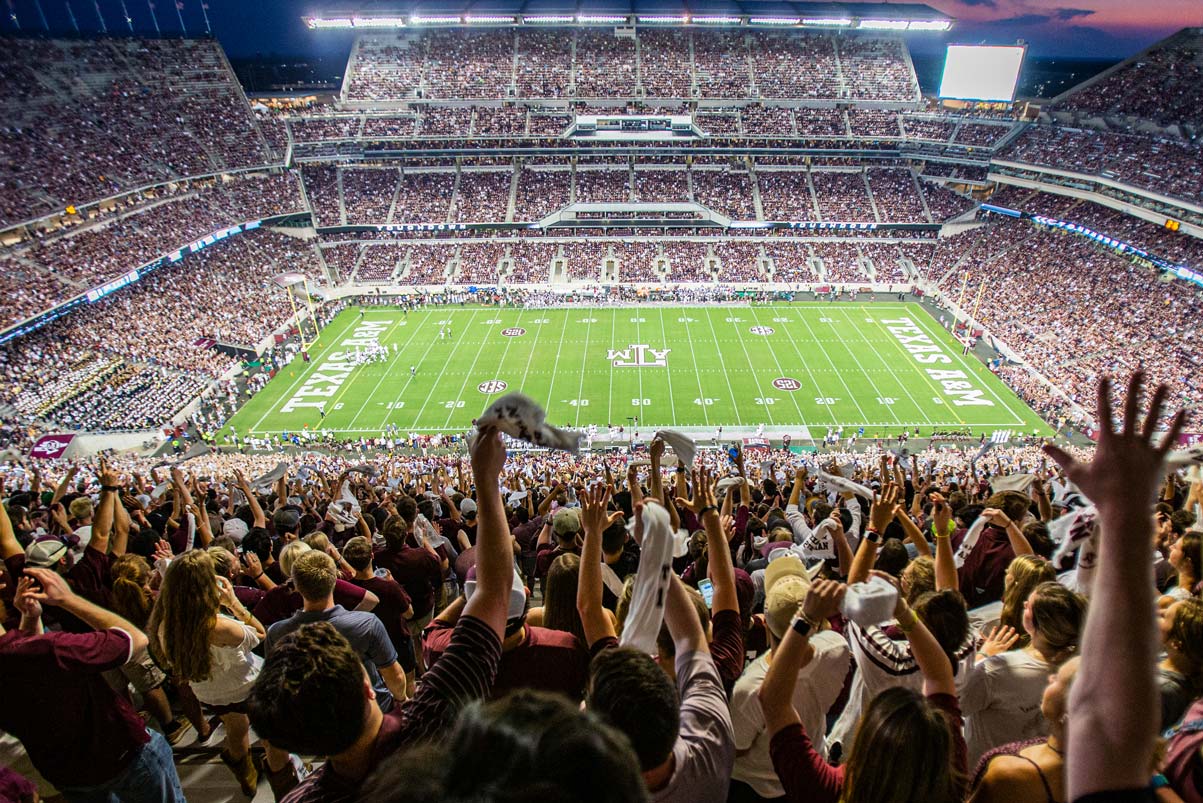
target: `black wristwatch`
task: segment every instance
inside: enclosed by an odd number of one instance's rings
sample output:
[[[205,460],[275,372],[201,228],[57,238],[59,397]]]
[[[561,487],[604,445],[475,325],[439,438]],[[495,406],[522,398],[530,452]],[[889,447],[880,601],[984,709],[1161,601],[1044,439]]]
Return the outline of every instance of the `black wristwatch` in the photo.
[[[814,628],[814,626],[809,619],[800,614],[794,620],[791,626],[795,633],[807,638]]]
[[[875,544],[880,543],[882,539],[881,534],[872,529],[866,529],[865,534],[865,539]]]
[[[101,492],[119,492],[121,487],[117,486],[101,485]]]

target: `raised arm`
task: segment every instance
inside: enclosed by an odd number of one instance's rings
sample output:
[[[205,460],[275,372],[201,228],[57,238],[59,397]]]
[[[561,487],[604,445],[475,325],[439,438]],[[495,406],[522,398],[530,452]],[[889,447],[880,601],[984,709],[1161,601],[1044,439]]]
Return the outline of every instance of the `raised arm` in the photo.
[[[901,493],[901,487],[892,484],[884,486],[881,495],[875,495],[871,508],[869,526],[860,542],[848,574],[848,584],[866,581],[875,563],[878,549],[883,539],[883,534],[893,517],[893,512]]]
[[[506,460],[505,448],[499,430],[489,427],[480,431],[471,446],[472,469],[477,493],[478,516],[477,559],[476,567],[477,589],[465,607],[465,615],[479,618],[493,629],[499,640],[504,639],[508,600],[514,572],[510,534],[498,481]]]
[[[951,544],[951,507],[941,494],[932,494],[933,520],[935,544],[935,577],[937,590],[959,589],[959,577]]]
[[[0,501],[0,561],[24,552],[15,536],[15,531],[4,504]],[[3,484],[0,480],[0,496],[3,496]]]
[[[253,518],[253,527],[264,528],[267,526],[267,520],[263,510],[259,503],[257,496],[250,487],[247,481],[241,471],[236,469],[235,471],[238,484],[250,507]]]
[[[1159,384],[1153,395],[1143,428],[1137,426],[1143,373],[1137,371],[1130,380],[1121,429],[1114,430],[1109,380],[1100,381],[1096,416],[1101,431],[1093,462],[1081,463],[1057,447],[1046,445],[1045,450],[1099,510],[1099,553],[1092,595],[1097,602],[1089,607],[1081,644],[1081,662],[1070,697],[1067,778],[1069,800],[1110,790],[1138,790],[1147,786],[1156,745],[1160,709],[1155,669],[1161,641],[1155,618],[1155,588],[1150,545],[1153,534],[1152,508],[1168,451],[1185,425],[1186,411],[1178,410],[1160,447],[1152,443],[1168,388]]]
[[[678,496],[676,503],[691,510],[700,520],[706,533],[709,570],[709,576],[713,585],[712,614],[725,610],[739,611],[733,563],[729,544],[724,534],[718,509],[715,504],[715,497],[711,474],[706,468],[699,468],[692,473],[692,497],[687,500]]]
[[[706,634],[699,619],[695,608],[683,583],[677,575],[673,574],[670,581],[665,608],[664,622],[674,643],[676,655],[679,657],[688,653],[705,650],[707,646]]]
[[[901,591],[899,580],[883,572],[875,571],[874,575],[883,579],[892,584],[899,591],[895,611],[895,616],[901,629],[910,643],[912,653],[924,679],[924,691],[925,695],[940,694],[956,695],[953,667],[949,658],[934,636],[919,617],[910,607]]]
[[[587,647],[591,647],[601,639],[616,636],[613,623],[602,603],[602,534],[607,527],[623,520],[622,512],[609,513],[606,508],[610,498],[609,489],[596,486],[586,492],[581,499],[582,509],[581,519],[584,538],[581,556],[576,605],[581,618]]]

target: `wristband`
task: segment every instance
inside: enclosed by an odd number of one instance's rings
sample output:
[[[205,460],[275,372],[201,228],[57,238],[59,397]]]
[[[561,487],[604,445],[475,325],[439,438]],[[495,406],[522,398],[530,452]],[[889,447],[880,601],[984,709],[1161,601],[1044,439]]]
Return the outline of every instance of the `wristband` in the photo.
[[[265,575],[265,572],[261,572],[253,578],[251,579],[256,582]]]
[[[101,485],[101,492],[119,492],[121,487],[117,486]]]
[[[1150,784],[1151,787],[1154,791],[1163,788],[1170,786],[1170,782],[1164,774],[1160,773],[1156,773],[1152,777]]]
[[[866,529],[864,538],[872,543],[877,544],[881,542],[882,538],[881,534],[872,529]]]
[[[718,507],[714,505],[707,505],[701,509],[697,515],[699,519],[706,515],[709,512],[718,512]]]
[[[904,633],[908,634],[912,631],[914,627],[919,621],[919,617],[913,610],[908,607],[907,612],[909,615],[904,615],[898,622],[899,629]]]

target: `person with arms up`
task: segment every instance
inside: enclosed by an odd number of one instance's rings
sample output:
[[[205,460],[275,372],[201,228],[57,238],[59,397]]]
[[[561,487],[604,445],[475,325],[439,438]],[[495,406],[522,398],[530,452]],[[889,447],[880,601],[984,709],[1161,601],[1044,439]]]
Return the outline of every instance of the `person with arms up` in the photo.
[[[358,799],[363,782],[382,762],[398,761],[396,754],[407,745],[444,735],[465,705],[487,695],[495,677],[500,656],[512,575],[511,539],[497,482],[505,462],[505,450],[498,430],[490,428],[481,431],[471,444],[472,467],[478,495],[477,588],[457,622],[452,642],[436,666],[426,673],[412,698],[385,714],[375,702],[375,690],[357,655],[330,623],[307,624],[275,645],[247,702],[255,731],[278,748],[302,754],[326,756],[328,760],[285,798],[288,803],[336,803]]]
[[[1109,378],[1099,383],[1096,418],[1101,432],[1092,461],[1082,463],[1057,446],[1043,448],[1098,510],[1100,530],[1092,597],[1107,603],[1091,605],[1083,632],[1078,673],[1070,697],[1068,719],[1067,776],[1068,798],[1075,803],[1123,803],[1154,800],[1150,777],[1156,750],[1160,709],[1155,668],[1160,647],[1155,617],[1156,594],[1150,545],[1154,534],[1152,509],[1162,478],[1166,457],[1188,417],[1184,409],[1173,415],[1160,446],[1153,441],[1169,388],[1159,384],[1151,398],[1143,426],[1138,426],[1143,371],[1131,375],[1120,428],[1115,429]]]
[[[20,614],[19,628],[5,632],[0,627],[0,676],[3,682],[0,728],[20,739],[36,768],[69,801],[120,800],[135,803],[182,803],[184,797],[168,743],[160,733],[148,730],[126,699],[111,688],[101,673],[122,667],[148,646],[146,636],[127,620],[88,601],[73,592],[62,577],[50,569],[30,568],[19,581],[13,604]],[[63,608],[94,629],[88,633],[44,632],[42,622],[43,605]]]

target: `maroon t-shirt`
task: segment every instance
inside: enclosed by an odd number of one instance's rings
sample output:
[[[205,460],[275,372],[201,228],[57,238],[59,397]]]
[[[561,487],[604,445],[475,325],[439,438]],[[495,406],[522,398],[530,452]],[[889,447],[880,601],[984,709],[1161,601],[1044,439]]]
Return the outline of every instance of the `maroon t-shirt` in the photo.
[[[92,786],[112,780],[136,758],[139,750],[149,739],[144,723],[124,698],[113,691],[101,673],[121,667],[129,660],[132,646],[127,632],[110,629],[82,634],[53,632],[32,636],[13,629],[0,637],[0,672],[6,692],[0,710],[0,728],[20,740],[38,771],[57,788]]]
[[[112,583],[111,566],[115,558],[112,554],[102,553],[90,546],[85,549],[83,554],[66,575],[76,593],[88,600],[105,608],[111,608],[110,592]]]
[[[351,583],[374,594],[379,598],[379,603],[370,611],[381,620],[395,648],[400,650],[400,646],[410,639],[407,621],[402,614],[411,607],[411,601],[407,593],[396,581],[378,577],[367,579],[352,578]]]
[[[975,545],[958,572],[960,590],[970,610],[1002,599],[1006,572],[1015,555],[1005,529],[987,525],[982,531]]]
[[[534,689],[562,694],[574,701],[579,701],[583,695],[588,676],[589,653],[573,634],[539,627],[526,626],[524,639],[520,644],[502,653],[497,675],[489,699],[499,699],[515,689]],[[435,619],[423,632],[423,652],[427,667],[434,666],[450,644],[453,632],[453,626]]]
[[[274,588],[267,592],[253,610],[253,614],[265,628],[275,623],[288,618],[303,607],[303,600],[290,581]],[[343,606],[348,611],[355,610],[362,602],[367,593],[363,589],[339,578],[335,584],[333,595],[335,604]]]
[[[427,550],[404,545],[399,552],[386,548],[375,554],[374,562],[377,567],[388,569],[396,581],[403,587],[410,598],[414,609],[414,618],[420,619],[430,613],[434,606],[437,590],[442,584],[442,571],[439,559]]]

